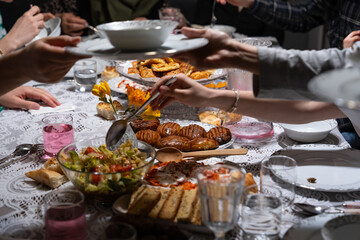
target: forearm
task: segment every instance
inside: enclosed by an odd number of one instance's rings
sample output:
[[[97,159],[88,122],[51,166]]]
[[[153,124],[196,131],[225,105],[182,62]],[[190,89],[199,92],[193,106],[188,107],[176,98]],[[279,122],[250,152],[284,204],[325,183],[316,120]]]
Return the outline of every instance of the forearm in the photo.
[[[0,40],[0,48],[3,52],[4,55],[11,53],[11,52],[20,47],[16,40],[12,39],[11,38],[9,34]]]
[[[303,32],[308,31],[315,27],[323,24],[329,17],[329,15],[335,14],[338,10],[336,8],[336,3],[334,3],[334,0],[326,0],[308,1],[305,3],[300,4],[290,3],[285,1],[271,0],[256,0],[255,2],[247,11],[255,17],[264,22],[270,24],[274,27],[280,28],[286,30],[297,32]]]

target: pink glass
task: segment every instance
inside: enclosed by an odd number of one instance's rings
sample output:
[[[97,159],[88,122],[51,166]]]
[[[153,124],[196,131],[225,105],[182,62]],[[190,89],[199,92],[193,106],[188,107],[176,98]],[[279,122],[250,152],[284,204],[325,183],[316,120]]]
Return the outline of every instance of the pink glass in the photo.
[[[59,190],[48,193],[44,198],[45,220],[46,240],[62,240],[67,239],[78,240],[82,240],[86,238],[86,222],[84,202],[84,196],[81,192],[74,190]]]
[[[74,142],[74,132],[72,124],[73,120],[70,114],[58,114],[56,115],[51,115],[47,116],[42,119],[43,125],[43,135],[45,155],[44,158],[52,157],[56,155],[59,150],[63,147]]]

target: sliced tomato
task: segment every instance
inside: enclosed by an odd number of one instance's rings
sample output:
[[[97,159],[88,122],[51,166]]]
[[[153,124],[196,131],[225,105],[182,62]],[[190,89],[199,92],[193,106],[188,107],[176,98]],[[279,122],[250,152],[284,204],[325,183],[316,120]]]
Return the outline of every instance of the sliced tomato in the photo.
[[[119,172],[123,172],[128,171],[132,169],[132,165],[129,165],[125,167],[123,167],[119,165],[118,168],[117,172],[118,171]]]
[[[87,147],[84,153],[84,154],[95,153],[97,152],[92,148],[90,147]]]
[[[119,170],[117,170],[119,165],[117,164],[111,164],[110,167],[110,172],[116,172]]]
[[[91,177],[91,180],[93,184],[98,185],[99,181],[100,183],[101,178],[101,177],[102,176],[98,175],[93,174]],[[98,167],[94,167],[93,172],[99,172]]]

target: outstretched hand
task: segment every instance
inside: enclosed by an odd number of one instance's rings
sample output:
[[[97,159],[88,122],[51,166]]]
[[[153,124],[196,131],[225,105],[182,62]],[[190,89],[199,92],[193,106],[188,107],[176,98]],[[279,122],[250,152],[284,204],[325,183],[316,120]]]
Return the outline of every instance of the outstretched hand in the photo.
[[[354,31],[349,34],[343,41],[343,48],[349,48],[353,46],[355,42],[360,41],[360,30],[356,30],[358,31]]]
[[[47,104],[51,107],[55,107],[61,105],[59,101],[47,91],[44,89],[39,88],[35,88],[28,86],[23,86],[16,88],[9,92],[1,96],[0,97],[0,105],[10,108],[29,109],[34,109],[36,110],[40,108],[39,104],[33,101],[29,101],[28,99],[40,100]]]

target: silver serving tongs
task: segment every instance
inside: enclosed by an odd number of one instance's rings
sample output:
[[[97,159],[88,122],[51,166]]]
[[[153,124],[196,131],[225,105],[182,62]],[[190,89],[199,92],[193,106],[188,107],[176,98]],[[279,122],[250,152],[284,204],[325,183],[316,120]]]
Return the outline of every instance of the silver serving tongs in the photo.
[[[131,121],[136,118],[136,116],[142,113],[150,102],[160,95],[159,91],[152,96],[140,107],[132,114],[125,119],[121,119],[114,122],[109,129],[106,135],[106,144],[107,148],[111,150],[115,150],[118,146],[121,139],[126,131],[127,126],[129,121]],[[165,86],[169,86],[176,81],[176,75],[168,80],[164,83]]]

